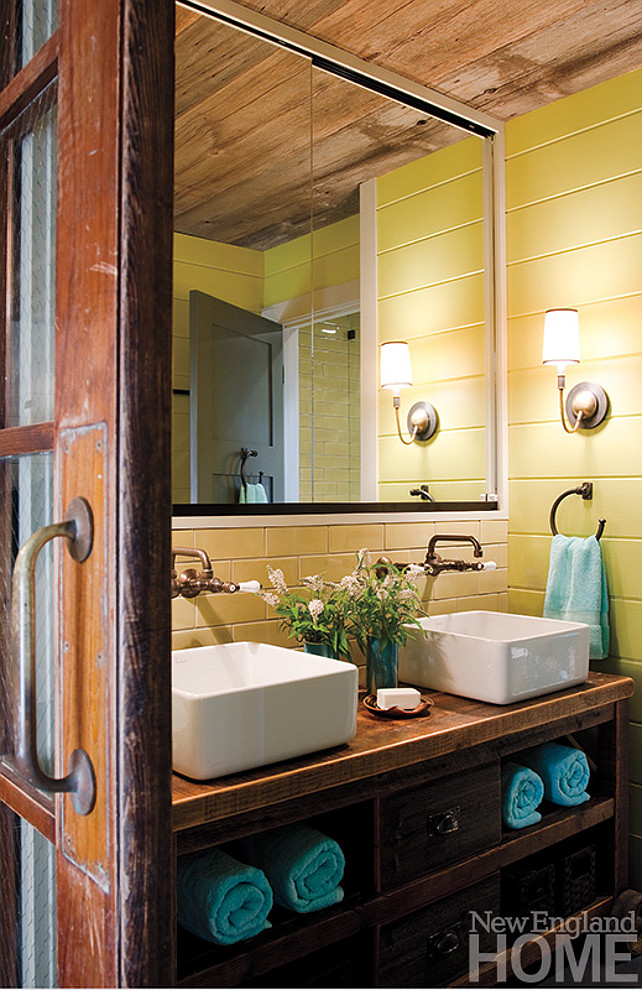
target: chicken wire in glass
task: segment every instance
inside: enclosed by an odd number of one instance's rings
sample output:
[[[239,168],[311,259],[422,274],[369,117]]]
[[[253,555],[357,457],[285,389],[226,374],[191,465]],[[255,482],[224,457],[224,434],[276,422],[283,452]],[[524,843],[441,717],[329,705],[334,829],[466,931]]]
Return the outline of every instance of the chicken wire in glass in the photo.
[[[58,26],[58,0],[3,0],[0,21],[2,32],[0,40],[0,68],[2,85],[6,85],[13,75],[23,68],[53,34]]]
[[[54,86],[27,109],[6,138],[9,168],[10,204],[9,253],[12,260],[9,289],[8,389],[5,426],[27,425],[53,420],[54,411],[56,190],[56,138],[57,118]]]
[[[0,717],[2,721],[2,751],[12,754],[15,734],[16,658],[11,656],[11,583],[13,567],[19,548],[35,530],[52,522],[53,488],[53,457],[51,453],[0,458],[0,490],[2,537],[2,565],[0,569],[0,609],[2,660],[0,671]],[[41,766],[49,773],[53,773],[54,725],[54,665],[55,653],[54,630],[54,546],[49,542],[37,557],[35,598],[36,618],[36,692],[38,751]]]
[[[10,960],[16,987],[56,987],[55,851],[52,844],[27,822],[3,808],[3,819],[10,824],[10,848],[3,857],[3,866],[12,870],[12,878],[4,877],[4,910],[13,911],[17,920],[14,945],[0,945],[3,960]],[[1,532],[0,601],[0,644],[2,651],[0,667],[0,715],[2,735],[2,752],[12,755],[15,730],[16,664],[11,652],[11,583],[13,567],[19,548],[34,531],[52,522],[53,490],[53,454],[45,453],[0,458],[0,520]],[[49,544],[40,552],[36,567],[36,691],[38,752],[41,765],[49,774],[54,772],[54,582],[53,545]]]

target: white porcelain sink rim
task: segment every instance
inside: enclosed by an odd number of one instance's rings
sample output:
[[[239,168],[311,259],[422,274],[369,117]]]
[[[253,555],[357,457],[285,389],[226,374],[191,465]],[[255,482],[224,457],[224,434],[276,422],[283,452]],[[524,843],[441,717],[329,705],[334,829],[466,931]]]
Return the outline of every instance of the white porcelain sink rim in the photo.
[[[203,653],[208,647],[195,647],[172,651],[172,692],[188,699],[201,699],[268,689],[285,684],[311,680],[341,672],[354,666],[346,662],[299,651],[289,648],[245,641],[223,644],[214,644],[217,653],[216,666],[212,665]],[[206,683],[200,687],[174,685],[174,672],[185,663],[190,665],[185,672],[191,671],[197,662],[200,666],[197,670],[205,680],[215,678],[224,672],[225,665],[235,665],[241,675],[240,664],[254,668],[244,672],[255,677],[244,683],[222,686]],[[267,672],[265,668],[270,658],[282,665],[280,670]],[[288,669],[283,668],[284,663],[288,663]]]
[[[420,622],[425,630],[438,632],[442,635],[451,635],[470,640],[503,643],[512,643],[542,639],[554,635],[562,635],[568,632],[573,632],[586,627],[586,624],[564,620],[550,619],[513,613],[506,613],[489,610],[470,610],[462,612],[449,613],[421,618]],[[540,626],[539,631],[526,631],[519,633],[493,634],[470,630],[465,632],[457,628],[447,628],[442,623],[452,620],[465,619],[472,616],[479,617],[491,616],[501,621],[512,622],[514,626],[521,625],[523,620]],[[409,625],[408,629],[415,629],[414,625]],[[480,622],[485,620],[480,618]]]

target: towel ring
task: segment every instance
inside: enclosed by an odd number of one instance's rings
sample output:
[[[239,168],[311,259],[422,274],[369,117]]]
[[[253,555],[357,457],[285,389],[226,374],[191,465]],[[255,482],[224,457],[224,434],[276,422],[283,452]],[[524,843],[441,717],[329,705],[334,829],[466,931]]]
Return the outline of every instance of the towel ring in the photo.
[[[551,508],[549,518],[550,527],[553,535],[558,535],[558,531],[555,520],[556,511],[562,500],[572,494],[577,494],[581,496],[583,500],[590,500],[593,496],[593,482],[583,482],[580,486],[565,491],[556,498]],[[601,517],[598,521],[598,525],[595,536],[597,542],[601,539],[607,520]]]
[[[241,464],[240,469],[241,483],[245,492],[247,489],[247,481],[245,475],[245,466],[248,457],[254,457],[258,456],[258,451],[243,447],[241,449]]]

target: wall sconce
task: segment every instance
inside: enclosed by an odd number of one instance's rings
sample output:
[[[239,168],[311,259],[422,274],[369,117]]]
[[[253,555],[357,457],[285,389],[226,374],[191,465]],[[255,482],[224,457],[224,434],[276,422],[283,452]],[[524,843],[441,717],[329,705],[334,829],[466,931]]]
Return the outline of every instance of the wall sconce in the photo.
[[[552,309],[545,312],[543,355],[542,360],[544,364],[557,364],[559,404],[561,421],[564,429],[567,433],[575,433],[578,429],[586,430],[595,428],[603,421],[608,411],[609,401],[608,395],[600,385],[588,382],[582,382],[576,385],[570,390],[564,404],[565,374],[566,364],[579,364],[579,315],[577,309]],[[572,426],[567,425],[564,414],[565,404],[567,417]]]
[[[435,434],[438,424],[438,415],[433,405],[425,401],[416,402],[409,411],[407,418],[407,426],[410,439],[404,439],[401,431],[399,415],[401,389],[412,386],[413,382],[408,343],[403,341],[390,341],[382,344],[380,352],[380,388],[393,390],[393,405],[395,412],[398,436],[404,445],[409,445],[416,441],[427,441]]]

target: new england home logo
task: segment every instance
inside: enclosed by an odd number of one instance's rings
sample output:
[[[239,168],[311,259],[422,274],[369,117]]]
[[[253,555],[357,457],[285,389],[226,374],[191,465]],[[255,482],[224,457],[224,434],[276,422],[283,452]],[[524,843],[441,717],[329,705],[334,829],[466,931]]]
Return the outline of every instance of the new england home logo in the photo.
[[[469,982],[478,985],[485,967],[496,966],[496,979],[499,984],[511,975],[523,984],[536,984],[546,979],[568,986],[589,980],[597,985],[613,983],[619,986],[636,986],[639,981],[636,973],[618,971],[618,964],[629,963],[631,959],[630,945],[637,940],[635,911],[621,918],[609,917],[589,917],[585,914],[567,918],[552,917],[545,911],[535,911],[524,917],[504,917],[489,911],[480,913],[471,910],[469,938]],[[489,951],[488,935],[496,938],[495,947]],[[486,948],[482,951],[481,938]]]

